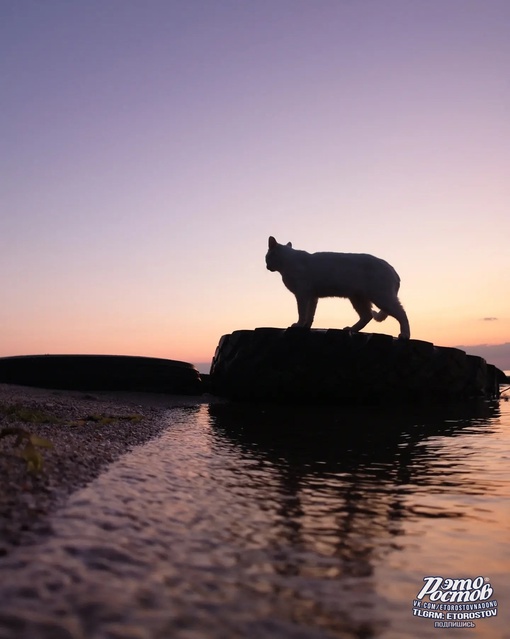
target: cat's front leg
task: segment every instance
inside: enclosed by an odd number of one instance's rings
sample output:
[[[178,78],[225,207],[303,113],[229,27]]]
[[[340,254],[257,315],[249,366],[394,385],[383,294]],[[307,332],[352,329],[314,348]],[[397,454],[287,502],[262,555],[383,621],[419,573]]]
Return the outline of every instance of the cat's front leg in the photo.
[[[308,299],[306,313],[306,327],[309,328],[312,326],[314,319],[316,309],[318,302],[318,298],[312,297]]]
[[[299,296],[296,295],[298,310],[298,322],[294,323],[291,327],[311,328],[313,321],[318,299],[308,296],[301,295]]]

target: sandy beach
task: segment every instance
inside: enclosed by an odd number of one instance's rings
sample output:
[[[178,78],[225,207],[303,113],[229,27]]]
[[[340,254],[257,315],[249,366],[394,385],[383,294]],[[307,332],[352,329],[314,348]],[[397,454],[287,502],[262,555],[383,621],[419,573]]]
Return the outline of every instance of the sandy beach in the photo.
[[[0,384],[0,430],[16,428],[50,441],[53,448],[39,448],[43,461],[42,471],[36,473],[28,471],[26,460],[16,455],[22,447],[14,447],[16,436],[0,437],[0,556],[5,555],[15,546],[28,543],[51,531],[47,516],[72,492],[90,482],[109,464],[133,448],[159,435],[168,425],[167,411],[173,407],[191,406],[209,401],[207,396],[178,396],[146,393],[65,391]]]

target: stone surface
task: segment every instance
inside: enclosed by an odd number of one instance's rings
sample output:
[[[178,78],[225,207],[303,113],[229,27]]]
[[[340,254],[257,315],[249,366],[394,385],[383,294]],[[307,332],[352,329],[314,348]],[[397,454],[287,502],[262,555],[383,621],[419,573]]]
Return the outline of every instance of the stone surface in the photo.
[[[258,328],[254,330],[239,330],[221,338],[212,363],[210,379],[212,393],[237,400],[352,403],[375,404],[398,401],[447,401],[455,399],[496,396],[498,392],[498,370],[479,357],[468,355],[463,350],[436,346],[428,342],[417,340],[399,340],[387,335],[363,333],[352,334],[344,330]]]
[[[197,369],[191,364],[173,360],[147,357],[100,355],[38,355],[34,356],[21,356],[0,358],[0,382],[5,383],[59,389],[88,390],[114,390],[159,392],[164,393],[196,395],[202,393],[202,383]]]

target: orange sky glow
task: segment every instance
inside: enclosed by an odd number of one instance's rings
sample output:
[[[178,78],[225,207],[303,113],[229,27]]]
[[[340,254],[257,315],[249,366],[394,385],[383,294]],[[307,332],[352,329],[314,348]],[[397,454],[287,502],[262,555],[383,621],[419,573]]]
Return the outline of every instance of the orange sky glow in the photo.
[[[448,346],[510,343],[510,231],[508,167],[510,163],[509,3],[468,1],[445,3],[347,3],[326,1],[317,3],[105,3],[97,1],[65,6],[55,3],[12,4],[0,21],[1,68],[4,85],[2,125],[4,187],[0,222],[1,356],[46,353],[101,353],[146,355],[200,362],[210,362],[220,336],[236,329],[290,325],[297,320],[295,302],[277,274],[266,271],[264,261],[268,235],[310,252],[326,250],[371,253],[392,262],[402,278],[400,295],[410,319],[412,337]],[[341,328],[354,322],[354,312],[346,300],[321,300],[314,326]],[[398,335],[398,325],[391,319],[366,329]],[[510,370],[510,357],[496,363]]]

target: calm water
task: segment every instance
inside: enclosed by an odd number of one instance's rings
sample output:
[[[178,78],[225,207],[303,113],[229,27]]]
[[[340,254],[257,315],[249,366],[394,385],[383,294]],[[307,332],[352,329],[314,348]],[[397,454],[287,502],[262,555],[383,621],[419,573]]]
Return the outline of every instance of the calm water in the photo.
[[[204,637],[309,639],[334,637],[396,639],[413,637],[510,638],[510,402],[437,409],[397,411],[259,407],[219,405],[169,411],[170,427],[161,438],[124,457],[88,487],[76,494],[53,520],[54,535],[37,546],[22,549],[0,563],[0,638],[197,639]],[[431,618],[413,615],[413,604],[427,576],[474,580],[480,576],[494,591],[489,601],[498,603],[496,617],[474,619],[475,628],[436,629]],[[419,610],[428,612],[426,596]]]

